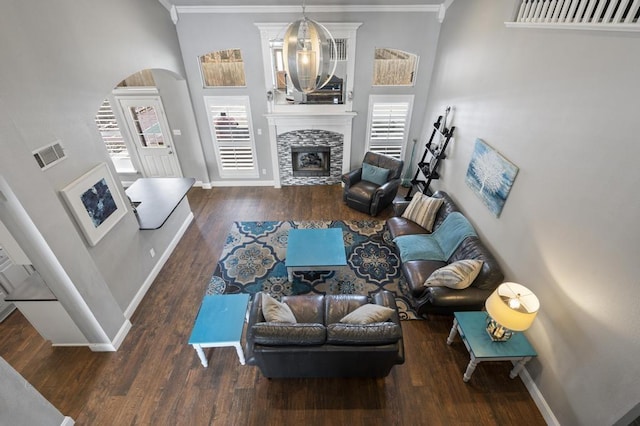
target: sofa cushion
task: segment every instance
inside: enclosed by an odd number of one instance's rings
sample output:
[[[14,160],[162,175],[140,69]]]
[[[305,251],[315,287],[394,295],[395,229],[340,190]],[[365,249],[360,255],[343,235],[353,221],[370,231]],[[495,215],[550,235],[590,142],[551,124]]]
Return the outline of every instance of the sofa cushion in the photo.
[[[414,235],[405,235],[397,237],[393,240],[398,249],[400,257],[403,262],[414,260],[438,260],[442,261],[447,260],[443,252],[436,240],[429,234],[418,234]]]
[[[469,287],[480,271],[484,261],[472,259],[467,259],[452,263],[448,265],[438,269],[431,274],[423,284],[428,287],[436,287],[443,286],[460,290]]]
[[[453,253],[464,240],[468,237],[477,235],[473,227],[469,222],[466,217],[459,212],[451,212],[431,235],[437,242],[441,249],[445,260],[449,259]]]
[[[303,323],[291,324],[285,323],[265,322],[255,323],[252,327],[252,334],[254,343],[265,345],[279,346],[288,345],[321,345],[325,343],[326,339],[326,328],[323,324]]]
[[[285,303],[278,301],[267,293],[262,293],[262,310],[264,318],[268,322],[291,323],[295,324],[297,321],[289,306]]]
[[[282,301],[288,305],[293,313],[298,323],[317,323],[324,324],[324,295],[314,295],[304,294],[306,295],[284,296],[282,297]]]
[[[410,203],[401,216],[416,223],[431,233],[438,210],[444,201],[442,199],[429,197],[420,193],[416,193],[413,197]]]
[[[362,163],[362,172],[361,179],[374,183],[378,185],[382,185],[386,183],[388,179],[389,170],[384,168],[379,167],[366,163]]]
[[[364,325],[337,323],[331,324],[327,326],[327,343],[337,345],[364,345],[385,344],[397,342],[402,336],[401,328],[398,324],[391,322],[380,322]]]
[[[361,306],[367,304],[369,301],[368,297],[364,295],[359,295],[342,294],[338,295],[325,295],[325,324],[337,323],[344,317]]]
[[[393,313],[394,309],[379,305],[373,304],[365,304],[356,309],[342,318],[339,323],[356,324],[368,324],[387,321]]]

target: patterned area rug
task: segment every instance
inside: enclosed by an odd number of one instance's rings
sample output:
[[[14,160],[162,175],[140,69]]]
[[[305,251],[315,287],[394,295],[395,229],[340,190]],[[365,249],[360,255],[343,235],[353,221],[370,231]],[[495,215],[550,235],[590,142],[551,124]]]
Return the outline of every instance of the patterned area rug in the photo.
[[[389,244],[389,236],[383,221],[373,220],[358,221],[299,221],[235,222],[228,235],[220,259],[206,290],[206,294],[256,293],[264,291],[279,299],[282,295],[294,295],[311,293],[320,294],[356,294],[371,295],[385,289],[395,294],[401,319],[406,320],[419,318],[408,302],[408,290],[400,269],[400,261]],[[294,228],[342,228],[348,267],[337,271],[293,272],[293,283],[288,280],[285,264],[288,231]]]

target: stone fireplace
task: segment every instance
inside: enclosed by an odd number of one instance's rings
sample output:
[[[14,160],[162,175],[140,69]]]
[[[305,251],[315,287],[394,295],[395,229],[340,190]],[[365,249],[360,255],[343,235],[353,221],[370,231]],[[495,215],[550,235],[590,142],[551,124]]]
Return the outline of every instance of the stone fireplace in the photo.
[[[306,129],[287,132],[277,136],[280,182],[284,185],[308,185],[331,184],[339,183],[342,172],[343,154],[343,134],[322,130]]]
[[[350,170],[351,128],[351,122],[356,113],[308,114],[294,114],[274,113],[268,115],[271,149],[275,172],[274,184],[276,188],[286,185],[324,185],[341,183],[341,175]]]

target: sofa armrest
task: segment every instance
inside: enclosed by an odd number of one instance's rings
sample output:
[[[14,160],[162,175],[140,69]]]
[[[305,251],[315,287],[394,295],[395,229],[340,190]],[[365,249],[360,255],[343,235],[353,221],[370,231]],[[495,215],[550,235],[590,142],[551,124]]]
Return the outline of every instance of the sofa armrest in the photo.
[[[254,337],[253,325],[259,322],[264,322],[265,320],[262,311],[262,293],[260,291],[254,295],[250,305],[246,331],[245,344],[245,353],[246,363],[249,365],[255,365],[254,350]]]
[[[473,308],[473,310],[480,309],[484,304],[491,293],[491,290],[485,290],[471,286],[462,290],[453,289],[445,287],[429,287],[426,296],[431,305],[439,307],[455,307],[462,311],[469,310],[464,308]]]
[[[386,291],[382,291],[373,295],[372,299],[373,303],[384,306],[394,309],[394,313],[392,315],[390,319],[394,324],[397,324],[402,330],[400,319],[396,302],[395,297],[392,292]],[[397,341],[398,349],[397,360],[395,361],[399,364],[403,364],[405,361],[404,347],[402,333]]]
[[[392,203],[397,194],[399,188],[401,183],[401,179],[394,179],[388,181],[376,189],[372,196],[370,211],[371,215],[376,215],[380,211],[387,206]]]
[[[397,324],[400,324],[400,319],[398,314],[398,310],[394,295],[388,291],[382,291],[373,295],[372,300],[373,303],[393,309],[394,311],[390,318],[391,321]]]
[[[404,212],[408,206],[409,206],[410,202],[409,200],[394,200],[393,202],[393,206],[394,216],[401,217]]]
[[[346,188],[348,188],[361,180],[362,170],[362,168],[358,168],[351,171],[342,175],[341,178],[342,182],[344,183]]]

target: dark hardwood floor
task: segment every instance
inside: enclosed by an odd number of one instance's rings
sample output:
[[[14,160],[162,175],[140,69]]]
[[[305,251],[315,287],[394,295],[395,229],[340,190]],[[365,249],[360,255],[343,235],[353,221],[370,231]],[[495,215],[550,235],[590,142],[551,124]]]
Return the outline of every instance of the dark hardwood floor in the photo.
[[[213,272],[231,222],[242,220],[335,220],[369,218],[343,205],[340,186],[297,187],[277,189],[267,187],[192,189],[188,196],[195,219],[132,317],[132,329],[117,353],[94,353],[85,348],[54,348],[41,338],[17,310],[0,325],[0,354],[37,389],[64,414],[73,417],[78,425],[353,425],[539,425],[545,422],[520,379],[509,379],[510,363],[480,363],[469,383],[463,383],[462,375],[470,358],[459,339],[450,347],[445,342],[452,323],[451,317],[434,316],[426,321],[403,321],[406,362],[394,368],[386,379],[312,379],[270,380],[263,378],[256,367],[240,365],[234,348],[207,349],[209,368],[202,367],[196,353],[187,343],[206,284]],[[384,219],[392,213],[390,208],[377,218]]]

